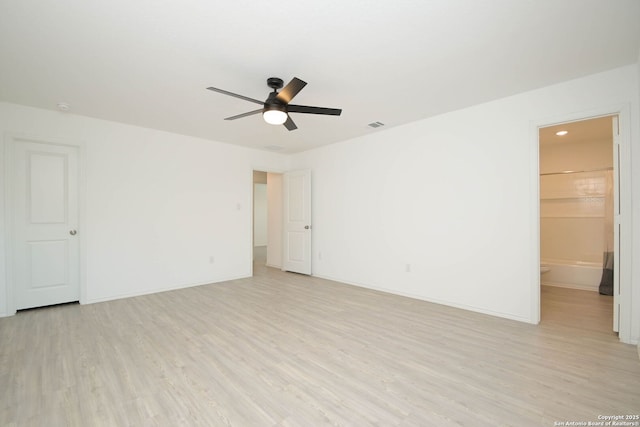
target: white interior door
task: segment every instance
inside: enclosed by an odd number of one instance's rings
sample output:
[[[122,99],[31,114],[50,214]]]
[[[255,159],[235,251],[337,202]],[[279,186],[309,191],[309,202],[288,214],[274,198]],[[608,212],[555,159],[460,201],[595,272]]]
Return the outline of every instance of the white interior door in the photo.
[[[12,233],[13,239],[11,276],[14,293],[15,309],[21,309],[49,305],[79,300],[79,246],[77,234],[78,222],[78,156],[77,147],[15,139],[13,146],[13,222]]]
[[[620,172],[619,168],[620,158],[620,143],[619,120],[618,116],[612,117],[613,137],[613,141],[614,187],[613,191],[614,195],[614,209],[613,220],[614,230],[613,235],[614,239],[613,250],[613,257],[614,261],[613,268],[613,331],[619,332],[620,314],[620,257],[621,253],[620,248],[621,221],[620,196]]]
[[[306,170],[285,173],[283,177],[284,221],[283,252],[283,270],[310,275],[311,269],[311,170]]]

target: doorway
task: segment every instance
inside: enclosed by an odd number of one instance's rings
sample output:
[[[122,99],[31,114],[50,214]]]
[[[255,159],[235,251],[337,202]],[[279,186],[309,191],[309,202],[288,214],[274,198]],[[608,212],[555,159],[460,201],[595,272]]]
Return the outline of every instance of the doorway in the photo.
[[[614,139],[617,132],[617,116],[605,116],[539,128],[539,177],[540,283],[541,321],[546,324],[555,322],[568,326],[575,326],[603,331],[617,331],[618,302],[614,294],[614,283],[620,280],[614,272],[615,260],[618,256],[614,209],[619,197],[618,152]]]
[[[283,204],[282,189],[283,175],[279,173],[253,170],[253,235],[252,242],[254,273],[256,268],[269,267],[282,269],[282,208]]]

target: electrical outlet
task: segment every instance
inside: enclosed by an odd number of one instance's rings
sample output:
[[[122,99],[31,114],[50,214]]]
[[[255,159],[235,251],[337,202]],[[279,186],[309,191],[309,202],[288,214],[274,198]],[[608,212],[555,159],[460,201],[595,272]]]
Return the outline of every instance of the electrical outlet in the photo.
[[[411,272],[411,264],[406,264],[405,269],[405,270],[407,273]]]
[[[322,252],[318,252],[318,260],[321,261],[322,259]]]
[[[214,256],[210,256],[209,258],[209,262],[210,264],[214,264],[215,262],[215,258]]]

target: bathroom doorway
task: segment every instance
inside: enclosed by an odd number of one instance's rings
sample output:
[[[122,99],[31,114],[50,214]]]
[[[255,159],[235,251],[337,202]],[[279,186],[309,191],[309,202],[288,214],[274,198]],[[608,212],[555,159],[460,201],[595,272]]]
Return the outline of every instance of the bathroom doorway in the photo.
[[[615,297],[614,282],[619,280],[615,271],[618,244],[616,235],[614,208],[618,202],[618,154],[614,136],[617,132],[617,116],[605,116],[545,127],[539,129],[539,172],[540,206],[539,215],[540,237],[540,283],[541,321],[544,325],[553,323],[608,332],[617,331],[618,301]]]

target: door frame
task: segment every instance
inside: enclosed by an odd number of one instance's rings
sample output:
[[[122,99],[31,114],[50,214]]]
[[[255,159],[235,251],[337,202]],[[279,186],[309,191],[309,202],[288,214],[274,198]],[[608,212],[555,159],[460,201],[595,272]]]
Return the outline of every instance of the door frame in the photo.
[[[269,173],[279,174],[284,175],[287,171],[271,167],[263,166],[252,166],[249,171],[250,181],[250,194],[249,201],[250,199],[249,208],[250,213],[249,224],[249,228],[250,232],[249,239],[249,258],[249,277],[253,277],[254,273],[253,264],[253,252],[254,248],[253,246],[254,214],[253,216],[254,208],[254,194],[253,171],[259,171]]]
[[[540,222],[539,153],[539,130],[544,127],[608,116],[618,116],[620,133],[619,138],[620,157],[617,174],[620,178],[618,185],[620,208],[620,224],[623,231],[619,237],[619,252],[618,259],[614,261],[620,266],[619,271],[620,294],[619,335],[620,342],[630,343],[632,314],[631,295],[632,260],[631,255],[632,244],[631,223],[632,218],[631,193],[631,167],[630,138],[631,120],[630,105],[622,104],[540,119],[531,122],[530,129],[530,153],[531,163],[530,167],[531,223],[532,234],[531,239],[530,279],[531,323],[538,324],[540,320],[540,294],[541,290],[539,269],[540,263]]]
[[[85,163],[86,155],[84,142],[66,138],[46,137],[22,133],[6,132],[0,143],[0,151],[4,156],[4,202],[5,257],[4,261],[5,265],[6,311],[7,316],[16,315],[16,311],[13,281],[13,255],[14,247],[13,243],[14,203],[14,167],[13,160],[15,151],[14,147],[21,142],[29,142],[57,146],[68,146],[76,148],[78,153],[78,207],[79,253],[78,266],[80,299],[79,303],[84,304],[87,300],[86,275],[86,254],[84,250],[87,240],[85,223],[86,201],[86,176]]]

